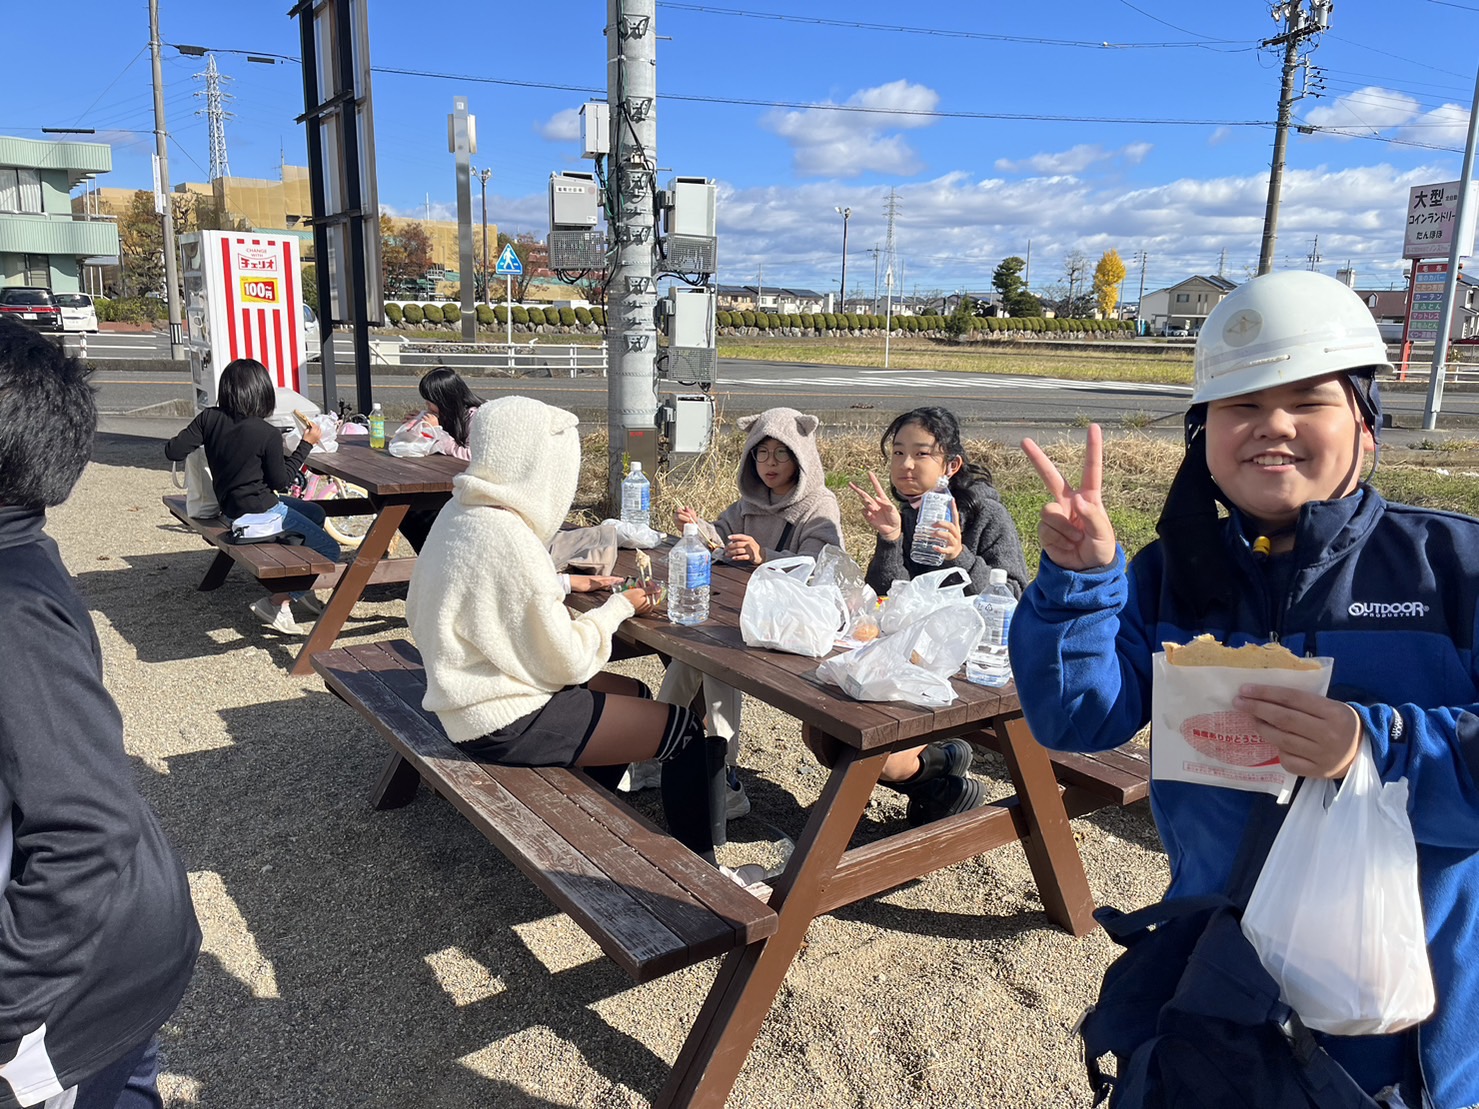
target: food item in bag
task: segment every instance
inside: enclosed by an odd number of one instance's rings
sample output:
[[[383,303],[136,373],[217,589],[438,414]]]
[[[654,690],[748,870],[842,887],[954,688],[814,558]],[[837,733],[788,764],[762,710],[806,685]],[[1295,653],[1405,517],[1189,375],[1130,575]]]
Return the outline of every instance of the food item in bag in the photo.
[[[1280,644],[1247,644],[1238,648],[1226,647],[1210,634],[1203,634],[1184,645],[1163,642],[1167,663],[1180,666],[1214,666],[1253,669],[1321,670],[1322,665],[1318,660],[1296,656]]]
[[[638,549],[635,554],[635,559],[637,570],[636,583],[645,589],[649,589],[652,581],[652,565],[651,558],[645,551]]]
[[[295,408],[292,413],[303,429],[306,429],[314,422],[312,417],[300,410]]]
[[[851,629],[850,634],[852,638],[861,642],[866,642],[874,640],[879,636],[880,630],[876,622],[864,622],[860,621]]]

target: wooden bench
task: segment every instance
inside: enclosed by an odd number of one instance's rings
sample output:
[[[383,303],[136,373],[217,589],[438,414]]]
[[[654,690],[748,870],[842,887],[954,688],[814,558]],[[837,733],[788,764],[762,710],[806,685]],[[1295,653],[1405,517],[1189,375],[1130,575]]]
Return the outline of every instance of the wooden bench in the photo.
[[[1108,806],[1127,806],[1148,797],[1150,765],[1148,748],[1127,744],[1111,750],[1089,753],[1046,751],[1055,775],[1063,791],[1064,808],[1071,819]],[[1000,746],[992,732],[974,732],[967,737],[974,744],[1000,751]]]
[[[217,550],[217,555],[198,586],[199,591],[211,591],[223,585],[232,568],[238,565],[275,593],[292,593],[313,589],[329,589],[336,585],[346,569],[346,564],[336,564],[307,546],[276,543],[232,543],[230,529],[221,517],[199,519],[188,516],[185,496],[163,496],[163,504],[175,518]],[[377,564],[368,579],[369,583],[402,582],[409,580],[414,559],[385,559]],[[360,514],[374,511],[367,501],[347,500],[323,503],[334,508],[337,514]]]
[[[642,982],[770,937],[778,926],[775,912],[575,769],[497,767],[471,761],[448,739],[434,715],[421,707],[427,685],[417,649],[402,639],[318,652],[311,661],[332,691],[369,721],[394,749],[372,796],[372,805],[383,810],[408,804],[421,781],[449,801],[559,908],[579,924],[635,981]]]

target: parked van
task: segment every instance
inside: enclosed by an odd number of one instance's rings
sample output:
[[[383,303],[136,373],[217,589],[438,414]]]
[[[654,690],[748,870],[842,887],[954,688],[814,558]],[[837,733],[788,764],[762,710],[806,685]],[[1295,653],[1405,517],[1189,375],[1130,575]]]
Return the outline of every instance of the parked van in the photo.
[[[66,332],[85,332],[96,333],[99,329],[95,306],[91,296],[84,293],[54,293],[53,297],[60,309],[62,330]]]

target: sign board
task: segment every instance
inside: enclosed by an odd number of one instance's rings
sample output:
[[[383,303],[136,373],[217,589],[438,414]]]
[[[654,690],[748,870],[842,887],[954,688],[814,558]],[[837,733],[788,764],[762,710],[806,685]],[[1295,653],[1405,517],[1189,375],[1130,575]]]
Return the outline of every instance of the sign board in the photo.
[[[1419,262],[1414,267],[1412,280],[1413,286],[1408,322],[1407,339],[1412,342],[1435,342],[1441,319],[1442,302],[1448,269],[1448,262]]]
[[[521,276],[523,272],[523,266],[513,248],[512,244],[506,244],[497,260],[494,273],[499,276]]]
[[[1460,181],[1410,188],[1406,215],[1403,257],[1409,259],[1449,257],[1457,224]],[[1463,245],[1462,255],[1472,254],[1472,239]]]

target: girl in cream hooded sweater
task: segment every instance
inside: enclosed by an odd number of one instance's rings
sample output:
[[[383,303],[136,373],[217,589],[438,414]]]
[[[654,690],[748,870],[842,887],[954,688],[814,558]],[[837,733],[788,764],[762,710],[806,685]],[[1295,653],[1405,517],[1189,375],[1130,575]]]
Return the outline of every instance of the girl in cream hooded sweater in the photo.
[[[772,408],[756,416],[742,417],[736,424],[747,436],[738,479],[740,496],[712,525],[684,506],[675,515],[678,531],[687,523],[694,523],[720,556],[736,564],[753,566],[789,554],[817,556],[826,545],[843,546],[838,500],[827,487],[816,438],[818,418],[789,408]],[[733,765],[737,762],[741,704],[739,691],[680,662],[670,663],[658,699],[678,705],[689,705],[701,684],[704,690],[709,731],[727,739],[726,815],[731,818],[746,815],[751,807]]]
[[[581,458],[576,416],[529,398],[512,396],[485,403],[472,416],[467,470],[455,479],[452,499],[440,512],[417,559],[408,594],[407,618],[426,667],[428,690],[423,705],[437,715],[450,738],[474,759],[506,765],[611,768],[591,776],[611,785],[629,762],[656,758],[661,761],[663,799],[669,830],[685,845],[713,862],[712,815],[723,805],[723,741],[704,739],[701,723],[684,708],[656,703],[637,681],[600,672],[610,656],[613,633],[626,618],[651,611],[651,603],[639,589],[616,594],[599,607],[575,617],[565,607],[565,591],[546,547],[573,504]]]

